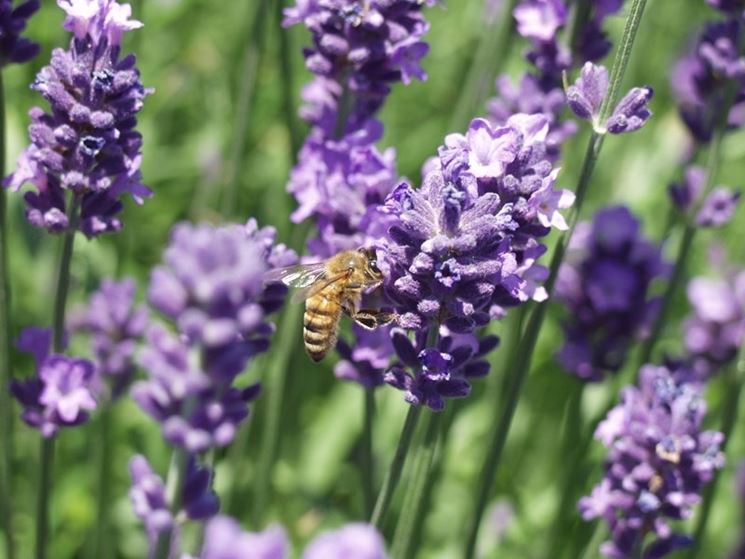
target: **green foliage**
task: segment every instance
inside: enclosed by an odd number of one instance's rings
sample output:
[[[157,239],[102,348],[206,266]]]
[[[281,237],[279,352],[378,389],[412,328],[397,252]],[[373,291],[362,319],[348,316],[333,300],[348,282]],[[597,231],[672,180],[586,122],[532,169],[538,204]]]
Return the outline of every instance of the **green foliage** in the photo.
[[[293,158],[283,99],[283,80],[291,78],[295,105],[299,104],[299,88],[311,78],[303,66],[299,50],[310,38],[301,29],[281,30],[274,1],[258,26],[253,23],[256,1],[227,3],[202,0],[134,0],[135,15],[146,27],[130,35],[124,47],[137,53],[144,84],[155,88],[141,113],[140,128],[145,138],[143,176],[156,195],[141,208],[129,202],[124,213],[125,231],[120,235],[76,244],[70,305],[81,302],[103,277],[131,275],[139,281],[142,297],[151,267],[158,262],[172,225],[181,220],[244,221],[251,216],[278,229],[282,240],[290,243],[297,228],[287,218],[295,204],[284,191]],[[289,378],[283,403],[279,457],[271,477],[271,501],[260,526],[251,526],[252,478],[261,441],[263,402],[259,401],[251,423],[240,435],[235,450],[218,455],[217,486],[230,509],[247,528],[257,529],[281,521],[299,546],[323,528],[362,518],[360,471],[357,462],[363,403],[362,391],[333,378],[331,362],[315,365],[303,356],[300,337],[292,343]],[[668,212],[666,186],[680,176],[687,138],[671,96],[668,72],[710,12],[700,1],[650,1],[624,84],[651,84],[655,90],[652,121],[634,136],[607,137],[585,208],[586,216],[607,203],[626,202],[643,218],[648,235],[660,238]],[[576,557],[549,547],[568,451],[564,438],[575,381],[560,370],[551,357],[561,341],[560,313],[553,308],[539,341],[536,357],[508,440],[493,497],[514,507],[515,520],[498,536],[487,512],[482,532],[483,557],[517,558]],[[381,116],[387,128],[383,144],[397,149],[400,173],[417,181],[420,167],[442,141],[476,46],[490,30],[483,25],[481,2],[460,0],[429,11],[431,52],[423,64],[430,74],[427,82],[395,87]],[[457,404],[417,558],[457,559],[486,439],[504,380],[499,368],[466,400]],[[61,559],[84,556],[96,517],[98,426],[96,422],[60,434],[55,468],[51,556]],[[144,557],[145,535],[129,508],[127,460],[139,451],[163,474],[170,454],[156,427],[131,401],[121,401],[114,410],[110,551],[113,557]],[[24,326],[49,323],[58,241],[25,224],[20,196],[10,196],[10,237],[14,335]],[[42,100],[27,87],[52,50],[65,40],[61,11],[46,1],[27,34],[42,43],[43,53],[30,64],[5,71],[8,109],[9,166],[26,142],[27,110]],[[742,530],[741,503],[733,488],[733,473],[745,449],[741,424],[736,427],[700,557],[724,557]],[[18,536],[22,558],[31,554],[38,446],[36,434],[17,421],[14,462]],[[395,448],[407,407],[399,393],[388,388],[378,391],[374,436],[375,480],[379,485]],[[707,248],[712,241],[725,245],[733,261],[743,263],[743,209],[725,230],[701,233],[696,241],[690,270],[697,274],[708,274]],[[719,182],[740,187],[745,171],[745,131],[726,138]],[[586,129],[567,145],[559,185],[573,189],[586,143]],[[680,319],[687,311],[684,297],[678,298],[660,346],[673,352],[680,347]],[[609,382],[586,393],[584,417],[593,417],[620,384]],[[253,97],[241,108],[246,60],[259,42]],[[590,465],[577,492],[586,493],[601,474],[599,445],[593,444]],[[710,426],[718,425],[724,385],[714,381],[708,393]],[[590,538],[594,528],[572,520],[559,541],[569,551],[572,538]],[[292,76],[282,74],[279,33],[286,33],[293,47]],[[519,56],[525,45],[515,39],[506,68],[516,77],[527,66]],[[261,378],[272,364],[263,358],[244,375],[247,383]],[[31,362],[16,353],[13,374],[17,379],[31,374]],[[385,528],[389,543],[400,506],[399,494]],[[610,19],[612,38],[619,37],[624,20],[621,14]],[[221,203],[233,188],[234,204]],[[562,514],[578,516],[573,507]],[[676,234],[667,248],[675,249]]]

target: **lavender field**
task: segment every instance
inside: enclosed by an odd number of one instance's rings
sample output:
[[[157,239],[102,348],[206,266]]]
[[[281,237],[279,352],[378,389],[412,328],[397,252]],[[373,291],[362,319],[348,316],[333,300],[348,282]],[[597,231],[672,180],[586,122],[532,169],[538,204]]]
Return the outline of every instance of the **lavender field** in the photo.
[[[0,0],[0,559],[597,559],[745,559],[745,410],[740,406],[745,378],[745,226],[739,200],[745,174],[745,0],[133,0]]]

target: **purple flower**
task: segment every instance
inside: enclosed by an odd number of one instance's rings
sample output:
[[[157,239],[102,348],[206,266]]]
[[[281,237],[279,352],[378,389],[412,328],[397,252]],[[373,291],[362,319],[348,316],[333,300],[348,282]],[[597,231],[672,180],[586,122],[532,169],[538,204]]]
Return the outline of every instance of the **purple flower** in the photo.
[[[302,555],[302,559],[387,559],[383,538],[371,524],[354,523],[346,525],[339,529],[321,534],[310,543]]]
[[[289,543],[285,531],[280,526],[272,526],[263,532],[257,533],[244,532],[235,520],[226,516],[217,516],[208,523],[205,532],[204,543],[198,559],[287,559],[289,555]]]
[[[128,192],[139,205],[152,192],[141,183],[140,168],[142,136],[135,130],[137,113],[142,108],[143,98],[149,91],[142,86],[133,54],[120,58],[120,42],[122,32],[142,26],[140,22],[129,19],[130,8],[113,0],[58,0],[58,4],[67,14],[65,28],[75,32],[68,51],[54,49],[51,63],[40,71],[32,87],[49,102],[52,112],[46,113],[39,107],[30,110],[32,122],[29,128],[31,143],[19,157],[16,171],[3,184],[16,192],[25,183],[31,183],[37,191],[25,193],[27,219],[32,224],[54,233],[66,231],[70,227],[66,197],[69,190],[80,205],[77,228],[89,237],[121,229],[122,225],[117,215],[122,209],[121,196]]]
[[[676,371],[646,364],[640,371],[639,386],[626,387],[621,394],[621,403],[610,411],[606,419],[598,426],[595,435],[608,450],[605,466],[605,476],[590,495],[579,500],[579,508],[584,519],[605,518],[611,531],[611,540],[601,545],[601,554],[613,558],[631,558],[634,547],[653,539],[645,548],[643,558],[659,558],[690,543],[690,538],[674,532],[667,520],[690,518],[693,506],[700,500],[702,488],[724,464],[724,457],[720,449],[723,438],[722,433],[700,430],[706,408],[698,385],[685,383],[676,378]]]
[[[683,57],[674,67],[671,77],[671,85],[678,102],[681,116],[696,141],[704,143],[710,141],[722,105],[726,99],[729,81],[735,80],[735,96],[726,121],[730,128],[739,128],[745,125],[745,58],[737,52],[744,25],[742,18],[732,17],[725,21],[707,23],[691,53]]]
[[[496,85],[498,96],[488,101],[487,108],[490,120],[494,126],[503,126],[512,115],[518,113],[523,113],[532,115],[539,114],[544,116],[548,122],[549,126],[546,138],[546,152],[550,161],[555,162],[558,158],[561,145],[575,134],[577,128],[574,121],[562,121],[561,116],[566,100],[562,87],[552,87],[547,90],[537,77],[531,74],[525,74],[517,87],[512,82],[506,75],[497,79]]]
[[[725,225],[730,221],[734,214],[740,197],[740,192],[734,192],[728,188],[724,187],[718,187],[713,189],[705,199],[697,216],[697,224],[703,227],[721,227]]]
[[[583,67],[581,74],[575,83],[566,90],[567,102],[574,113],[580,118],[591,121],[595,130],[600,133],[609,132],[613,134],[618,134],[635,131],[643,126],[652,114],[647,105],[653,94],[651,87],[633,88],[621,99],[613,110],[610,116],[604,123],[600,121],[600,113],[602,105],[606,98],[609,84],[607,70],[603,67],[587,62]]]
[[[688,283],[687,293],[692,309],[692,314],[684,323],[684,343],[686,351],[704,377],[710,376],[735,359],[745,338],[745,272],[739,271],[729,277],[716,279],[699,277],[693,279]]]
[[[108,279],[102,283],[100,289],[91,295],[87,308],[79,310],[77,316],[70,319],[74,329],[88,332],[92,338],[91,344],[96,361],[97,373],[110,381],[111,396],[116,398],[129,386],[136,369],[134,359],[137,347],[143,337],[148,321],[148,312],[144,306],[135,306],[135,297],[136,285],[132,279],[116,282]]]
[[[712,7],[728,14],[736,15],[745,13],[745,1],[741,0],[706,0],[707,4]]]
[[[39,45],[27,39],[20,36],[27,24],[28,19],[40,8],[40,0],[28,0],[13,8],[13,0],[0,0],[0,68],[10,63],[23,63],[29,61],[37,55],[40,49]]]
[[[17,342],[18,349],[33,354],[36,363],[37,375],[24,381],[12,381],[10,389],[12,393],[24,408],[22,417],[27,424],[37,429],[47,438],[54,436],[59,428],[79,425],[88,420],[89,412],[96,408],[96,402],[91,391],[91,387],[94,380],[95,369],[92,363],[86,360],[50,353],[51,345],[51,331],[37,328],[25,328]]]
[[[299,207],[292,215],[292,221],[298,222],[313,216],[318,228],[318,237],[310,241],[309,250],[314,256],[328,257],[340,251],[352,249],[368,244],[364,221],[369,207],[382,203],[396,183],[397,177],[394,149],[389,149],[381,153],[374,145],[382,134],[382,126],[376,121],[370,120],[366,127],[337,141],[325,138],[319,129],[313,131],[300,152],[298,165],[293,169],[287,189],[298,199]]]
[[[408,84],[412,78],[425,79],[426,75],[419,63],[429,48],[421,39],[429,27],[421,12],[422,7],[433,3],[414,0],[372,0],[367,2],[334,0],[316,1],[298,0],[297,5],[286,9],[283,25],[288,26],[302,23],[312,32],[313,47],[305,50],[306,68],[325,79],[315,82],[313,104],[319,101],[330,106],[331,112],[336,116],[344,87],[348,89],[352,97],[351,111],[344,132],[348,133],[365,126],[368,120],[381,107],[393,83],[400,81]],[[333,137],[336,123],[334,119],[311,121],[320,127],[325,137]]]
[[[380,212],[390,217],[387,238],[381,243],[387,294],[399,317],[399,325],[415,332],[413,342],[400,330],[394,330],[392,338],[399,361],[385,374],[385,381],[404,392],[407,402],[441,411],[447,398],[462,397],[470,392],[470,380],[489,372],[484,355],[496,346],[496,338],[475,339],[475,330],[505,313],[505,309],[530,299],[543,300],[547,296],[539,282],[546,277],[546,269],[536,263],[546,249],[538,240],[554,227],[562,229],[568,226],[558,211],[571,205],[573,197],[569,192],[553,188],[556,174],[547,158],[545,142],[549,124],[543,116],[518,114],[511,116],[503,127],[492,127],[486,120],[474,119],[466,135],[450,134],[419,190],[403,182],[388,197]],[[438,342],[429,346],[427,334],[436,328]]]
[[[668,264],[663,261],[660,249],[642,236],[639,222],[625,206],[615,206],[598,211],[591,223],[581,223],[577,228],[564,263],[560,269],[556,289],[557,298],[567,307],[568,317],[564,323],[565,343],[558,355],[558,360],[565,369],[584,380],[595,381],[601,380],[607,372],[617,372],[623,364],[629,348],[634,341],[645,336],[659,308],[660,298],[648,295],[654,281],[665,276],[669,270]]]
[[[260,229],[252,218],[244,227],[236,225],[220,227],[182,223],[173,228],[170,242],[163,256],[164,264],[153,269],[147,297],[153,307],[172,320],[191,345],[199,344],[205,347],[208,364],[224,370],[219,374],[230,377],[237,375],[243,368],[247,359],[267,349],[273,326],[264,320],[266,315],[281,308],[287,289],[280,284],[264,285],[263,276],[269,269],[294,264],[297,258],[294,252],[281,245],[274,246],[275,230],[268,227]]]
[[[567,23],[567,8],[562,0],[525,0],[515,7],[513,14],[517,24],[517,31],[522,36],[536,41],[545,42],[552,41],[556,37],[558,30]]]
[[[426,347],[426,332],[417,333],[413,344],[402,329],[394,329],[391,335],[394,347],[399,360],[385,374],[384,381],[404,392],[406,401],[413,405],[424,405],[435,411],[443,411],[446,399],[464,397],[470,393],[470,381],[488,374],[489,364],[483,357],[498,345],[498,339],[494,336],[486,336],[479,339],[470,334],[456,335],[442,328],[436,348]]]
[[[708,228],[722,227],[730,221],[734,214],[741,194],[723,186],[719,186],[711,190],[704,200],[700,201],[706,182],[706,170],[697,166],[691,166],[685,169],[684,177],[681,183],[671,185],[668,190],[669,195],[676,208],[684,214],[689,214],[696,205],[701,203],[695,221],[698,226]]]
[[[195,226],[183,223],[176,226],[164,255],[164,264],[153,271],[149,292],[150,303],[175,323],[181,336],[174,336],[159,326],[152,326],[147,335],[147,346],[140,356],[140,363],[149,375],[148,379],[135,384],[132,390],[133,397],[144,410],[162,425],[163,435],[171,443],[193,453],[231,444],[240,423],[248,416],[248,403],[258,395],[258,384],[241,390],[231,385],[252,357],[267,349],[275,327],[267,319],[267,315],[282,306],[287,290],[282,284],[265,284],[264,275],[269,269],[293,264],[297,259],[295,253],[282,245],[274,245],[275,231],[270,228],[259,229],[253,219],[243,227],[235,225],[215,228],[209,225]]]
[[[165,486],[161,477],[155,473],[145,457],[141,455],[135,455],[129,461],[129,469],[132,480],[129,496],[135,515],[144,523],[152,546],[157,539],[158,535],[172,529],[174,525],[174,515],[167,499]],[[207,468],[199,466],[194,459],[190,458],[187,465],[186,474],[181,501],[183,511],[190,520],[204,520],[217,514],[219,503],[217,496],[211,488],[213,472]]]
[[[356,340],[352,347],[340,338],[337,347],[341,360],[335,367],[334,372],[337,378],[354,381],[367,388],[373,388],[384,384],[383,374],[389,363],[392,352],[390,341],[390,327],[383,327],[370,331],[354,325],[353,330]]]

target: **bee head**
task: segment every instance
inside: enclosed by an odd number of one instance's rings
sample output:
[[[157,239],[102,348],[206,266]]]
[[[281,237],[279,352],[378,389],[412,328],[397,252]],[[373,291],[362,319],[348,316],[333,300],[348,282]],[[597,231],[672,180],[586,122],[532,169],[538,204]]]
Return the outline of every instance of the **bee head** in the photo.
[[[365,258],[366,263],[365,270],[367,276],[374,282],[379,282],[383,280],[383,275],[377,264],[377,256],[375,250],[372,248],[363,247],[358,250]]]

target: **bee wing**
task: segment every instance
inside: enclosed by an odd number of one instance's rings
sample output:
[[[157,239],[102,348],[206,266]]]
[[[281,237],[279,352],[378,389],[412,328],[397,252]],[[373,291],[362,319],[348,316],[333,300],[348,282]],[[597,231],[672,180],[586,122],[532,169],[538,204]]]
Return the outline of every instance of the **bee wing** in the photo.
[[[265,284],[271,283],[280,282],[290,287],[299,288],[305,288],[309,287],[315,283],[325,275],[325,262],[317,262],[319,263],[302,264],[279,268],[272,269],[265,273],[263,279]]]
[[[269,270],[264,276],[264,283],[269,283],[280,282],[290,287],[298,289],[293,294],[291,298],[291,303],[299,303],[314,295],[330,285],[348,276],[348,272],[344,272],[326,277],[326,266],[324,261],[319,263],[303,264]]]

